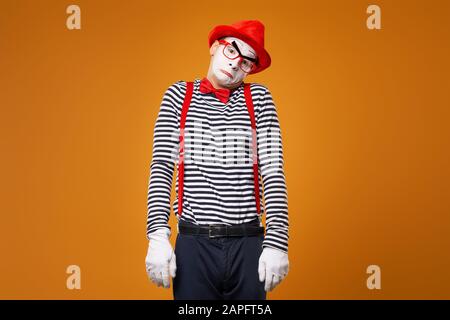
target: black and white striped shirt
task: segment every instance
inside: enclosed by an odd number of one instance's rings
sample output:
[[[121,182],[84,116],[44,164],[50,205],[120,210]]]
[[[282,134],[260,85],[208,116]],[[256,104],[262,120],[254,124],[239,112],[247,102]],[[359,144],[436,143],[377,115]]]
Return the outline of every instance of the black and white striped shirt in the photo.
[[[228,103],[224,104],[211,93],[206,94],[199,91],[200,79],[195,79],[193,95],[186,120],[185,137],[185,162],[183,208],[181,218],[176,215],[178,219],[201,225],[214,224],[232,225],[250,222],[258,217],[254,192],[254,178],[253,173],[251,123],[245,100],[243,83],[236,89],[232,91]],[[262,247],[271,247],[287,252],[288,248],[288,217],[287,192],[284,173],[282,139],[277,113],[270,91],[263,84],[251,83],[251,90],[255,113],[259,170],[264,188],[260,199],[261,214],[266,213],[266,234]],[[180,121],[181,112],[186,90],[186,81],[177,81],[168,88],[164,94],[154,129],[153,151],[148,188],[147,236],[156,230],[162,228],[169,228],[168,221],[170,214],[170,197],[175,163],[178,168]],[[173,212],[178,213],[178,199],[172,203]],[[178,197],[178,171],[177,169],[176,186],[176,193]],[[262,189],[260,180],[258,188]]]

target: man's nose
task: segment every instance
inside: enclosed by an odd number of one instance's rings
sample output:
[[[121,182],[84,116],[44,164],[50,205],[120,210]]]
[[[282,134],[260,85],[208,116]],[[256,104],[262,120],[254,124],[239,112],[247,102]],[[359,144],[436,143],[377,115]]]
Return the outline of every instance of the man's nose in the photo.
[[[229,66],[234,70],[236,71],[238,69],[239,59],[234,59],[236,60],[233,60],[229,62]]]

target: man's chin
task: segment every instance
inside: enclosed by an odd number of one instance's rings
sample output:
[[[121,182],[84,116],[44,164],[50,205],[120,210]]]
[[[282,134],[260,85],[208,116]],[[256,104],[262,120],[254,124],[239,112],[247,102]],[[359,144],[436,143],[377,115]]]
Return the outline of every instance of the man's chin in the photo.
[[[216,74],[216,78],[218,82],[222,85],[225,84],[229,84],[232,80],[232,79],[224,74],[218,73],[220,74]]]
[[[216,77],[218,82],[221,86],[229,88],[227,87],[230,87],[231,88],[236,86],[236,84],[234,80],[229,77],[225,75],[219,75],[217,76]]]

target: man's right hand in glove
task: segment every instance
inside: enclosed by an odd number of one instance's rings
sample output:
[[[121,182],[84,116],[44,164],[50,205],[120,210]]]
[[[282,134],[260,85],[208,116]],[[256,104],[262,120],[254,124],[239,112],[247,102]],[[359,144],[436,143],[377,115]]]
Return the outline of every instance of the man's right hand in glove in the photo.
[[[176,270],[176,259],[175,254],[169,240],[170,234],[170,230],[165,228],[162,229],[159,229],[153,232],[149,236],[149,244],[146,259],[145,258],[147,274],[150,280],[155,283],[158,287],[162,285],[165,289],[170,287],[170,280],[169,275],[175,278]]]

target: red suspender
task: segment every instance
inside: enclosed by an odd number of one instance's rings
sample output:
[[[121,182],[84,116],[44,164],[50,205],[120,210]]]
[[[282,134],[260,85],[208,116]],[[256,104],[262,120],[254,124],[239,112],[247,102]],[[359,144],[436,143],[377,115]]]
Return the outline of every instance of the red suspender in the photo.
[[[256,125],[255,117],[254,112],[254,108],[250,88],[250,83],[244,83],[244,92],[246,103],[247,108],[250,116],[252,131],[252,143],[253,163],[254,183],[256,206],[258,215],[260,215],[260,204],[259,185],[258,162],[257,146]]]
[[[192,96],[193,90],[193,82],[187,82],[187,86],[185,98],[183,104],[180,122],[180,135],[179,140],[180,144],[179,157],[179,161],[178,184],[178,214],[181,218],[182,211],[183,201],[184,173],[184,134],[186,118],[187,114],[190,104]]]
[[[184,138],[186,117],[191,101],[193,90],[193,82],[187,82],[187,88],[185,98],[183,104],[180,122],[180,135],[179,139],[180,143],[179,161],[178,184],[178,214],[180,218],[182,213],[183,199],[184,177]],[[252,132],[252,144],[253,164],[254,182],[256,206],[258,215],[260,215],[260,204],[259,185],[258,162],[257,148],[256,125],[253,103],[250,88],[250,83],[244,83],[244,92],[247,108],[250,116]]]

